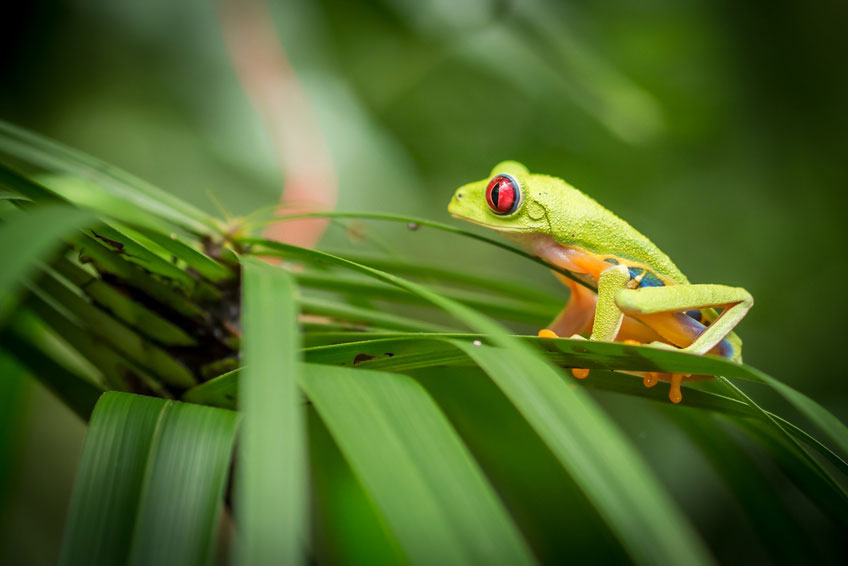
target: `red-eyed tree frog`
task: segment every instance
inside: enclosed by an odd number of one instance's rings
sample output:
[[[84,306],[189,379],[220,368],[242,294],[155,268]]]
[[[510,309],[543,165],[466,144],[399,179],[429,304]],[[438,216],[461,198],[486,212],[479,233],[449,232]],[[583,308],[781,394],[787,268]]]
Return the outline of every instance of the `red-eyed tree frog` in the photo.
[[[538,336],[552,338],[560,336],[582,339],[586,333],[590,340],[613,341],[677,349],[698,355],[713,354],[741,363],[741,340],[732,331],[752,307],[754,299],[745,289],[715,284],[692,284],[666,254],[633,227],[586,195],[559,178],[529,172],[526,167],[514,160],[497,164],[486,179],[467,184],[457,189],[447,208],[453,216],[497,231],[548,263],[568,271],[597,291],[592,290],[559,273],[553,272],[571,291],[567,306]],[[645,386],[651,387],[661,380],[671,382],[669,399],[676,404],[682,400],[680,385],[683,380],[705,379],[710,376],[649,372],[641,373]],[[571,373],[578,378],[586,378],[590,370],[574,368]]]

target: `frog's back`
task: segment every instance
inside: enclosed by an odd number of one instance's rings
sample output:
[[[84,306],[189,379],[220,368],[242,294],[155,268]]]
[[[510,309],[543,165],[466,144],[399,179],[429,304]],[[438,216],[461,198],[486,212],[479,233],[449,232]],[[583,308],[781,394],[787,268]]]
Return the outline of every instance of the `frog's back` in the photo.
[[[635,283],[632,288],[689,284],[688,279],[669,257],[646,237],[628,223],[580,191],[558,178],[539,175],[544,178],[542,186],[559,192],[559,200],[566,204],[563,208],[547,212],[553,238],[560,245],[578,249],[606,263],[626,265]],[[718,317],[718,312],[710,307],[700,310],[668,315],[676,318],[674,324],[689,326],[694,323],[700,326],[695,331],[699,333]],[[741,363],[742,340],[732,331],[713,352]]]
[[[552,236],[561,245],[580,249],[610,263],[626,265],[644,285],[656,286],[688,283],[688,279],[669,257],[646,237],[628,223],[580,191],[558,178],[538,175],[545,178],[541,185],[558,192],[561,200],[566,205],[560,209],[547,211]]]

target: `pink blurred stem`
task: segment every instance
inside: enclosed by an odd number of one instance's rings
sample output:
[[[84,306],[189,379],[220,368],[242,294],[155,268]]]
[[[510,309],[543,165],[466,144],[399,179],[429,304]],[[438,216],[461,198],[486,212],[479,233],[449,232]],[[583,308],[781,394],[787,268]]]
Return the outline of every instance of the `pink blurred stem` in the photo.
[[[220,16],[224,35],[229,54],[243,89],[262,118],[274,143],[283,181],[283,189],[277,214],[294,214],[335,209],[338,194],[337,179],[327,143],[321,131],[319,123],[278,39],[270,12],[265,0],[220,0]],[[304,247],[315,247],[330,222],[326,219],[306,219],[271,224],[264,234],[269,239]]]

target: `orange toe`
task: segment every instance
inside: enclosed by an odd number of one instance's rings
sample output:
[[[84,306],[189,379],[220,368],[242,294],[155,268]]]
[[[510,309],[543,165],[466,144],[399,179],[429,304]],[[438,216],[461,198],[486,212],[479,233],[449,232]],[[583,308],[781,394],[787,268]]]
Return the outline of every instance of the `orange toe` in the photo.
[[[656,385],[659,379],[659,374],[655,372],[646,372],[643,377],[643,384],[646,388],[650,388]]]
[[[669,398],[672,403],[676,404],[680,403],[682,399],[682,395],[680,387],[683,378],[683,374],[673,373],[675,374],[671,374],[671,384],[669,392]]]
[[[538,331],[538,337],[543,338],[558,338],[557,334],[551,330],[547,329],[542,329]]]
[[[578,379],[585,379],[589,376],[590,370],[588,369],[572,368],[571,371],[573,376]]]
[[[621,341],[622,344],[629,345],[642,345],[642,343],[636,340],[630,339],[626,339]]]

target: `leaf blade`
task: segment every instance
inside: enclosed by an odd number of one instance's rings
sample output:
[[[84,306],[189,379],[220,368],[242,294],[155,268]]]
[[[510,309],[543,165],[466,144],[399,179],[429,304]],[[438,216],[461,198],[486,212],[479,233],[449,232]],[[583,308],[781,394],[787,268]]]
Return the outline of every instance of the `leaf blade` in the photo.
[[[108,565],[125,562],[135,523],[134,518],[145,473],[147,459],[157,424],[167,402],[159,399],[110,392],[103,395],[95,407],[91,420],[75,482],[65,530],[59,564],[70,566],[79,564]]]
[[[144,486],[140,494],[136,523],[128,563],[132,565],[154,564],[197,565],[207,564],[217,535],[220,512],[237,425],[237,414],[231,411],[184,403],[169,403],[158,428],[153,448],[148,457]]]
[[[242,347],[245,368],[239,384],[239,406],[244,415],[244,424],[242,432],[236,510],[243,536],[236,549],[236,559],[241,564],[297,564],[303,561],[304,555],[300,546],[300,539],[305,530],[305,421],[298,390],[298,366],[299,336],[296,330],[297,306],[293,281],[285,271],[254,258],[243,258],[244,281],[243,292],[243,319],[244,332]]]
[[[495,563],[522,564],[535,562],[521,536],[470,454],[444,416],[421,386],[406,376],[324,366],[306,365],[303,380],[304,388],[344,454],[378,506],[412,563]]]
[[[19,286],[22,281],[35,267],[38,261],[60,246],[60,238],[94,219],[89,212],[66,206],[50,204],[15,216],[0,225],[0,241],[11,245],[0,246],[0,263],[3,267],[0,273],[0,321],[8,314],[15,303],[13,293]]]

